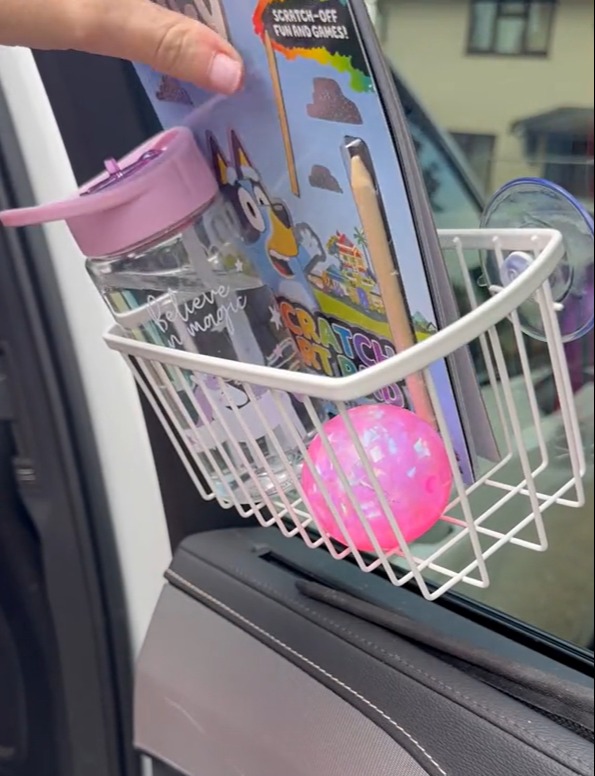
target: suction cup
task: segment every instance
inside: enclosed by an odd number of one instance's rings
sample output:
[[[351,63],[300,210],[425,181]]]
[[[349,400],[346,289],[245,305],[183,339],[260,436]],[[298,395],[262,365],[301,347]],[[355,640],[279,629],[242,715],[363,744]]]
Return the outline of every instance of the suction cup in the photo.
[[[482,216],[480,225],[485,228],[548,228],[558,230],[563,236],[566,252],[564,257],[549,279],[554,301],[559,303],[558,318],[563,342],[571,342],[591,331],[594,323],[594,288],[593,284],[594,246],[594,220],[580,203],[565,190],[553,183],[539,179],[522,178],[509,182],[498,191],[488,204]],[[508,285],[531,261],[530,255],[519,252],[510,252],[500,267],[494,253],[489,251],[482,258],[484,275],[488,285]],[[536,300],[528,299],[518,310],[521,327],[526,334],[542,342],[546,339],[542,318]]]

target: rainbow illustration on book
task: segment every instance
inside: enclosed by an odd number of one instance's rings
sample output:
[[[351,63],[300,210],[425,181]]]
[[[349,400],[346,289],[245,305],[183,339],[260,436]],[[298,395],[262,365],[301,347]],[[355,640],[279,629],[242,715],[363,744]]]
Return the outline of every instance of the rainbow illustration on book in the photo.
[[[338,72],[349,74],[351,89],[356,92],[373,91],[373,84],[361,50],[353,46],[353,24],[347,2],[323,3],[314,0],[298,2],[294,0],[259,0],[253,15],[254,30],[261,39],[269,38],[272,50],[290,60],[300,57],[313,60],[323,66],[329,66]]]
[[[350,88],[357,92],[366,93],[374,89],[361,49],[353,47],[353,24],[347,3],[340,1],[327,4],[312,0],[301,2],[293,0],[259,0],[253,15],[254,30],[264,44],[283,141],[292,194],[300,196],[300,186],[296,169],[293,147],[283,92],[276,57],[278,53],[290,61],[298,58],[309,59],[323,66],[328,66],[340,73],[348,73]],[[308,113],[312,118],[356,124],[361,124],[361,116],[355,103],[344,95],[338,82],[330,77],[320,77],[313,80],[312,100],[307,109]]]

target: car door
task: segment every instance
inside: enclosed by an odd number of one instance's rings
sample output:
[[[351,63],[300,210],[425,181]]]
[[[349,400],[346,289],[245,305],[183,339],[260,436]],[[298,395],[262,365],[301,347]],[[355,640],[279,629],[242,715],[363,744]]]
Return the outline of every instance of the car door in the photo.
[[[56,521],[36,519],[35,541],[43,550],[43,572],[68,573],[61,587],[52,587],[48,609],[62,669],[72,691],[61,695],[72,726],[68,738],[79,759],[71,773],[133,773],[138,764],[131,747],[151,758],[156,776],[219,774],[440,774],[589,774],[593,772],[592,650],[586,613],[592,596],[592,572],[583,570],[584,600],[576,600],[570,626],[545,629],[546,615],[513,616],[525,586],[520,565],[512,565],[520,588],[516,599],[479,601],[454,593],[433,604],[422,600],[415,590],[395,588],[378,575],[363,576],[354,565],[334,561],[322,550],[312,551],[199,499],[152,411],[140,402],[123,367],[99,340],[108,322],[85,284],[79,256],[59,228],[27,231],[24,246],[3,232],[11,313],[2,330],[11,345],[11,414],[15,393],[28,408],[36,404],[40,417],[32,425],[44,446],[57,435],[41,423],[57,413],[40,402],[40,386],[50,385],[48,376],[31,376],[22,354],[53,355],[54,388],[71,423],[78,474],[45,474],[45,482],[90,483],[79,529],[68,522],[59,541]],[[3,130],[3,181],[8,183],[5,201],[12,205],[55,196],[73,184],[66,160],[80,183],[100,169],[103,159],[124,152],[159,128],[130,67],[76,54],[11,53],[2,72],[13,145]],[[410,86],[400,83],[428,186],[442,186],[435,217],[473,225],[482,201],[463,160],[415,99]],[[46,338],[34,347],[17,321],[17,311],[40,315]],[[18,299],[13,291],[23,283],[12,276],[26,264],[37,295]],[[77,635],[85,635],[97,654],[88,664],[73,658]],[[85,593],[77,607],[66,606],[68,589],[78,585]],[[130,723],[132,700],[131,664],[135,657],[134,732]],[[78,562],[88,584],[78,583],[67,562]],[[89,555],[65,541],[87,536]],[[44,499],[61,515],[56,495],[47,492]],[[83,705],[75,690],[88,684],[89,692]],[[78,380],[83,410],[72,397]],[[49,446],[46,459],[57,462],[57,452]],[[529,594],[521,610],[532,607]]]
[[[139,647],[159,591],[161,574],[169,559],[169,547],[157,481],[138,399],[127,372],[110,363],[100,342],[105,310],[76,283],[83,271],[73,247],[59,230],[51,234],[32,229],[26,236],[1,230],[0,235],[0,769],[1,776],[119,776],[140,772],[131,748],[132,659]],[[0,47],[0,207],[52,195],[73,185],[72,172],[31,52]],[[148,524],[139,529],[143,514]]]

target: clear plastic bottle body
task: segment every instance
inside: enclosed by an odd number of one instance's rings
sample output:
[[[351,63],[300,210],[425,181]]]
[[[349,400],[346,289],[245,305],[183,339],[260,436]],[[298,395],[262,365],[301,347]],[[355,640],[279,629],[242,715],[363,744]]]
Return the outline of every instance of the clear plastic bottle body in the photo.
[[[273,295],[262,282],[241,249],[234,217],[219,195],[209,207],[144,244],[116,256],[88,258],[85,266],[116,321],[130,336],[157,345],[278,368],[302,369],[301,361],[291,334],[283,327]],[[168,385],[162,388],[168,412],[183,431],[185,439],[222,498],[230,501],[230,489],[241,501],[245,489],[254,500],[292,483],[291,468],[299,467],[302,455],[298,437],[306,446],[316,429],[303,404],[293,396],[276,394],[256,388],[249,398],[241,385],[226,384],[198,373],[184,373],[184,380],[166,371]],[[321,420],[325,419],[322,408],[316,410]]]

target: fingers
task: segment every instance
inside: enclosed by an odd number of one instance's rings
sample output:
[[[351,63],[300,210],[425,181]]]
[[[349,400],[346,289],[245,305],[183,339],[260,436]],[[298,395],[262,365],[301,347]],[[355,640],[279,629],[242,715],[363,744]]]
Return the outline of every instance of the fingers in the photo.
[[[150,0],[0,0],[0,44],[19,45],[43,49],[74,49],[90,53],[112,56],[148,65],[158,71],[207,89],[231,95],[241,87],[243,79],[243,67],[240,57],[233,47],[210,29],[196,20],[161,7]]]
[[[231,95],[241,87],[243,78],[243,65],[239,56],[233,47],[209,28],[199,22],[184,15],[163,8],[147,0],[103,0],[99,3],[106,10],[95,30],[89,30],[89,38],[85,46],[85,50],[131,60],[148,65],[158,71],[207,89]]]
[[[94,52],[128,59],[148,65],[158,71],[205,88],[228,94],[235,92],[242,84],[243,66],[239,56],[232,46],[203,24],[182,14],[167,10],[147,0],[101,0],[101,5],[111,8],[99,21],[99,32],[88,31],[93,38],[86,49],[93,47]]]

